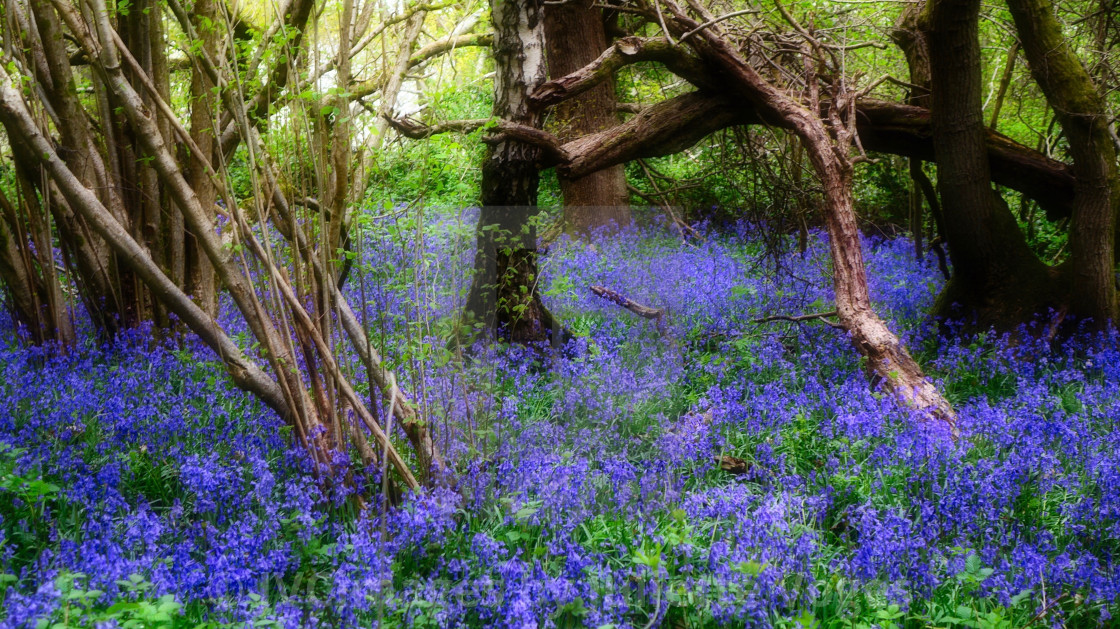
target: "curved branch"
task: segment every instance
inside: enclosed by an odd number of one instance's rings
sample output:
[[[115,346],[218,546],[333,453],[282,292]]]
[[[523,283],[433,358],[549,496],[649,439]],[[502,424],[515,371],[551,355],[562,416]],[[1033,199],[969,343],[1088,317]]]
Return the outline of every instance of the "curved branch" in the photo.
[[[400,134],[411,139],[425,139],[435,135],[451,132],[468,134],[475,131],[487,123],[490,119],[473,119],[449,121],[430,125],[424,125],[405,118],[395,118],[384,116],[390,126]]]
[[[571,155],[565,150],[556,136],[546,131],[530,126],[504,121],[499,121],[494,128],[499,132],[483,139],[485,143],[494,145],[509,140],[520,141],[542,149],[541,159],[538,163],[538,167],[566,163],[571,160]]]
[[[566,76],[546,82],[530,95],[530,100],[535,106],[542,107],[550,106],[584,93],[612,77],[615,72],[623,67],[636,63],[649,61],[662,63],[670,71],[698,87],[716,89],[716,83],[699,60],[684,49],[671,45],[662,38],[645,38],[632,36],[620,39],[589,64]]]
[[[615,128],[581,137],[561,146],[571,159],[555,163],[565,176],[578,177],[616,164],[643,158],[664,156],[689,148],[704,137],[726,127],[763,123],[762,116],[747,104],[700,92],[691,92],[659,103],[645,109]],[[986,135],[992,182],[1018,191],[1038,202],[1052,219],[1071,215],[1074,177],[1069,166],[995,132]],[[934,161],[929,112],[923,108],[875,100],[862,100],[857,103],[857,129],[865,150]]]
[[[435,57],[461,48],[472,47],[489,47],[493,45],[494,36],[492,32],[485,33],[469,33],[445,38],[425,45],[415,51],[409,60],[409,68],[413,68]]]
[[[669,155],[689,148],[708,135],[726,127],[741,124],[754,124],[761,121],[753,113],[721,97],[694,91],[650,106],[616,127],[571,141],[560,147],[572,158],[557,165],[564,176],[577,178],[613,165],[637,159]]]

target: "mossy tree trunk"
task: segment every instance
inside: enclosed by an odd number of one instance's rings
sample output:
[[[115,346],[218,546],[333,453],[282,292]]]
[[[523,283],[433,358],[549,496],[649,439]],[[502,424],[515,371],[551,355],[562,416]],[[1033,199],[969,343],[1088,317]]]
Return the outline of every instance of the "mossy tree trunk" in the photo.
[[[1033,76],[1045,95],[1066,135],[1076,177],[1073,214],[1069,234],[1070,259],[1068,267],[1069,311],[1076,319],[1091,319],[1098,328],[1108,327],[1116,318],[1116,294],[1114,274],[1115,211],[1120,200],[1120,179],[1117,172],[1117,153],[1109,129],[1109,119],[1104,102],[1091,77],[1066,41],[1050,0],[1007,0]]]
[[[464,313],[464,325],[481,327],[480,332],[522,343],[542,342],[549,339],[553,331],[552,318],[540,299],[535,237],[531,229],[531,219],[537,212],[540,148],[512,138],[499,138],[487,148],[482,167],[481,212],[477,229],[477,246],[471,285]],[[493,113],[495,118],[532,128],[540,128],[542,119],[539,109],[531,105],[528,95],[546,80],[543,5],[539,0],[495,0],[492,5],[494,32],[495,83]]]

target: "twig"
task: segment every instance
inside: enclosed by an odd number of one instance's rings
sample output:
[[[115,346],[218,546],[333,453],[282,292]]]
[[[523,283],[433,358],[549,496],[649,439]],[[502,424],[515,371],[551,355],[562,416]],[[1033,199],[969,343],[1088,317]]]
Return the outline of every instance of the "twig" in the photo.
[[[653,0],[653,2],[657,17],[667,42],[672,46],[676,46],[676,43],[673,39],[667,26],[660,7],[660,0]]]
[[[679,42],[683,42],[690,37],[704,29],[731,18],[747,14],[754,14],[760,11],[753,9],[745,9],[738,11],[732,12],[707,21],[701,24],[695,28],[687,32],[679,38]]]
[[[1049,604],[1045,604],[1043,608],[1025,625],[1023,625],[1024,628],[1029,627],[1044,618],[1048,613],[1052,609],[1061,602],[1068,597],[1068,593],[1062,593],[1056,598],[1052,600]],[[1045,594],[1044,596],[1044,602],[1045,600]]]

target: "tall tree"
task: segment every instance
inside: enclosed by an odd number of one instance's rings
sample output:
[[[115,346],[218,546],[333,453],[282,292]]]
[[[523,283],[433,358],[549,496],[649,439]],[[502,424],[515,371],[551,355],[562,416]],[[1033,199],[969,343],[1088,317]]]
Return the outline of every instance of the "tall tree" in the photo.
[[[464,312],[467,326],[478,326],[489,336],[500,334],[515,342],[527,343],[548,340],[559,328],[540,299],[536,244],[530,220],[537,214],[540,148],[513,138],[498,138],[489,144],[483,160],[480,199],[481,206],[472,281]],[[529,94],[547,79],[542,0],[495,0],[490,7],[495,36],[493,50],[495,68],[493,114],[495,118],[529,129],[539,129],[542,118],[540,110],[531,104]]]
[[[929,45],[932,137],[938,166],[938,181],[945,231],[954,268],[953,276],[939,298],[937,309],[943,315],[974,317],[980,326],[1012,327],[1062,303],[1056,276],[1029,248],[1011,212],[991,186],[991,170],[986,147],[987,132],[982,115],[982,79],[978,29],[980,0],[929,0],[919,24]]]
[[[1048,0],[1007,0],[1034,78],[1042,90],[1062,127],[1068,142],[1076,180],[1069,240],[1069,308],[1074,317],[1092,319],[1099,328],[1107,327],[1116,319],[1115,258],[1114,253],[1116,212],[1120,207],[1120,177],[1117,170],[1117,154],[1104,101],[1088,72],[1072,49],[1055,15],[1054,5]]]

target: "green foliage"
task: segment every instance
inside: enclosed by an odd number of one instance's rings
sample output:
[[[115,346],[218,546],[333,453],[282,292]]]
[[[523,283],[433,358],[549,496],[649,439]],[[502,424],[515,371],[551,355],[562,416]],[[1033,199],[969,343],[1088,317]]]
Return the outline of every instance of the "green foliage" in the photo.
[[[116,583],[129,599],[104,606],[101,601],[108,598],[103,591],[85,589],[82,584],[87,576],[80,573],[64,573],[56,579],[55,584],[61,596],[62,604],[49,619],[42,619],[37,626],[42,629],[66,629],[84,627],[102,623],[111,623],[123,629],[170,629],[176,627],[193,626],[182,617],[182,606],[171,594],[155,598],[148,597],[147,592],[152,586],[142,575],[134,574],[127,580],[121,580]]]
[[[428,207],[461,209],[476,202],[480,183],[480,167],[485,146],[481,142],[483,129],[467,135],[452,133],[436,135],[423,140],[402,139],[386,147],[378,156],[366,192],[367,202],[378,204],[423,201]],[[427,95],[425,118],[432,121],[485,118],[490,117],[491,99],[490,86],[481,82],[465,85],[451,86]]]

